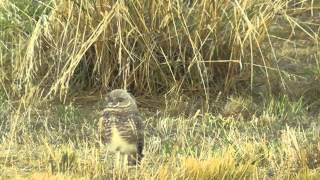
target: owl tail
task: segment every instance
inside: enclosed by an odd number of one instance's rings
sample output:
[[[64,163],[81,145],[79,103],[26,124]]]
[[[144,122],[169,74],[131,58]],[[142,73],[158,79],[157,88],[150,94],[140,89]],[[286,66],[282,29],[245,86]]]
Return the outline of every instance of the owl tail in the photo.
[[[141,163],[141,161],[144,155],[142,154],[138,154],[137,152],[137,154],[129,156],[128,159],[128,165],[131,166],[140,165]]]
[[[141,142],[137,144],[137,160],[139,164],[140,162],[143,158],[144,157],[143,152],[143,148],[144,144],[143,146],[143,141],[139,141]]]
[[[141,154],[137,154],[137,160],[139,164],[140,164],[140,163],[144,156],[144,154],[140,153]]]

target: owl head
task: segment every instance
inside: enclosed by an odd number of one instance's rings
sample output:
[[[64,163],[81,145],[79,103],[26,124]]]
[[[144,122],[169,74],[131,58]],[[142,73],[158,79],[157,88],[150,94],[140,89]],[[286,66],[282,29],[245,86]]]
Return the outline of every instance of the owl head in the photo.
[[[123,89],[116,89],[107,94],[107,95],[105,99],[106,101],[106,108],[107,110],[118,111],[124,110],[127,111],[137,111],[137,106],[135,100],[131,95],[130,93]]]

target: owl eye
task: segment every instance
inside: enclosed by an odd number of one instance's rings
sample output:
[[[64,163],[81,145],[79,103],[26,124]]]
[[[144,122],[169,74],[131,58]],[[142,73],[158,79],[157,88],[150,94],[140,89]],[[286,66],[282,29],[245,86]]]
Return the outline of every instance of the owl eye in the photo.
[[[105,102],[106,100],[107,102],[111,100],[109,99],[111,99],[109,95],[108,94],[105,98]]]
[[[122,98],[117,98],[118,103],[119,102],[122,102],[126,99]]]

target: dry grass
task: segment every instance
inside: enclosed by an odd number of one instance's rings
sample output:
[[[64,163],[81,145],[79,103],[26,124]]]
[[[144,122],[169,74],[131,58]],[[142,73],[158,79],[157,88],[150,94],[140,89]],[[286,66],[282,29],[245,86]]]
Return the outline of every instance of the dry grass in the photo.
[[[143,0],[123,1],[61,0],[23,1],[4,0],[0,3],[0,179],[116,179],[320,179],[319,113],[320,101],[319,18],[319,3],[315,1],[261,0],[254,1],[246,0],[153,1]],[[103,103],[98,102],[105,92],[115,88],[127,88],[138,97],[139,106],[143,108],[146,128],[145,157],[140,167],[126,167],[120,157],[107,153],[101,141],[97,115]],[[234,96],[226,97],[230,92]]]
[[[272,178],[281,179],[294,178],[301,179],[319,178],[320,159],[319,126],[315,123],[319,118],[312,119],[300,108],[297,114],[295,108],[287,108],[287,113],[297,115],[291,119],[289,125],[279,108],[266,110],[259,117],[253,116],[244,122],[232,117],[224,118],[220,115],[200,114],[195,118],[175,117],[152,117],[145,119],[146,129],[145,157],[140,167],[129,167],[123,165],[116,155],[108,154],[101,143],[98,132],[97,119],[87,112],[93,112],[87,107],[79,108],[69,105],[42,111],[33,112],[34,109],[20,115],[15,130],[7,129],[3,127],[10,127],[10,121],[3,122],[2,131],[4,135],[0,146],[1,152],[0,157],[1,177],[7,179],[25,178],[32,179],[99,179],[105,177],[113,177],[117,179],[241,179],[267,179]],[[286,107],[295,106],[300,102],[287,102]],[[281,107],[280,103],[275,107]]]
[[[23,18],[32,21],[28,24],[33,29],[26,34],[19,34],[21,38],[15,38],[16,34],[7,34],[12,40],[14,61],[3,63],[7,66],[11,66],[10,76],[6,79],[10,82],[17,82],[21,89],[12,86],[7,92],[28,96],[47,98],[58,95],[64,101],[69,92],[84,90],[107,90],[119,87],[125,87],[138,94],[146,94],[183,93],[190,91],[203,93],[206,98],[217,89],[228,91],[233,88],[241,70],[243,74],[249,74],[253,77],[253,64],[267,66],[273,63],[262,54],[261,42],[266,38],[269,25],[283,9],[287,2],[283,0],[237,1],[212,1],[204,0],[191,3],[184,1],[117,1],[113,2],[100,0],[95,2],[83,0],[77,1],[57,1],[53,0],[37,6],[44,8],[42,15],[23,14]],[[12,12],[15,8],[18,12],[23,10],[10,1],[6,1],[3,6],[3,11]]]

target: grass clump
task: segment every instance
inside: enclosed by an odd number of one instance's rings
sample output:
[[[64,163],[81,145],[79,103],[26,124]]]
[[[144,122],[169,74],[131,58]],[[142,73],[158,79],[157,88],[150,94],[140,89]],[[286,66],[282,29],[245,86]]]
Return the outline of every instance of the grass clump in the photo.
[[[57,95],[62,99],[66,98],[68,92],[79,92],[79,90],[104,90],[119,87],[126,87],[139,94],[143,92],[152,94],[165,93],[169,91],[182,92],[193,90],[204,93],[208,99],[210,88],[217,88],[229,91],[234,85],[240,69],[253,74],[253,70],[247,64],[270,64],[269,60],[262,58],[260,43],[267,36],[268,26],[285,5],[287,1],[279,0],[275,1],[261,0],[257,2],[249,1],[209,1],[205,0],[196,2],[176,1],[101,1],[96,2],[84,0],[79,1],[49,1],[37,4],[42,13],[39,17],[34,14],[26,16],[32,20],[27,24],[34,29],[23,37],[21,42],[14,42],[13,50],[17,51],[15,61],[10,61],[4,64],[10,67],[12,75],[9,81],[18,82],[22,89],[19,93],[24,94],[30,91],[33,87],[38,88],[34,96],[43,97],[49,97]],[[6,6],[17,6],[13,1],[6,1]],[[26,13],[20,9],[19,13]],[[272,1],[273,6],[269,6]]]

